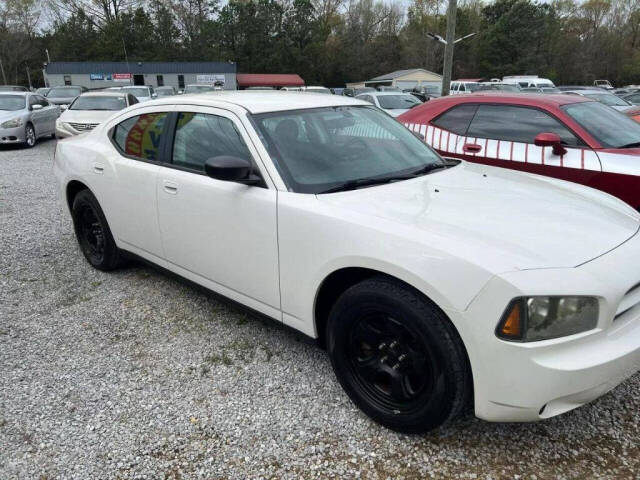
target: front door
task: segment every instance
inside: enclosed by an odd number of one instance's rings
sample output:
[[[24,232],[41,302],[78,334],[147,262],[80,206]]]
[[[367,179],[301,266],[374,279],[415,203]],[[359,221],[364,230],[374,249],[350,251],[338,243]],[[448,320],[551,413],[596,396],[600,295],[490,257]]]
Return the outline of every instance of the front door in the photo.
[[[142,86],[145,85],[144,79],[144,75],[140,74],[134,74],[133,77],[134,81],[134,85],[138,85]]]
[[[158,217],[166,259],[178,273],[224,295],[274,317],[280,318],[280,305],[277,238],[277,190],[264,186],[248,186],[237,183],[213,179],[205,174],[204,165],[207,159],[217,156],[233,156],[251,160],[258,170],[257,154],[240,121],[231,112],[205,107],[184,107],[176,116],[170,163],[161,166],[157,179]]]
[[[443,155],[467,160],[472,162],[513,169],[557,178],[587,185],[592,185],[600,175],[602,169],[597,154],[570,130],[554,117],[539,109],[525,106],[480,104],[465,104],[456,106],[434,120],[434,124],[424,128],[425,141]],[[534,138],[540,133],[557,133],[562,140],[566,153],[562,155],[555,155],[551,147],[539,147],[534,144]]]

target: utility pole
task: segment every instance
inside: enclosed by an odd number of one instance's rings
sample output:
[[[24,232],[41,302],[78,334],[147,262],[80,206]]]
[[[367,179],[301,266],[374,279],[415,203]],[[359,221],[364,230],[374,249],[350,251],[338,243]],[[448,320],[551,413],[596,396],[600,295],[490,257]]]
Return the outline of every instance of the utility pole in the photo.
[[[445,43],[443,74],[442,91],[441,95],[445,96],[449,95],[452,72],[456,22],[457,10],[457,0],[449,0],[449,3],[447,13],[447,25],[445,38],[446,44]]]
[[[27,75],[29,88],[30,92],[32,89],[32,85],[30,75],[29,67],[26,64],[25,66],[26,71]]]

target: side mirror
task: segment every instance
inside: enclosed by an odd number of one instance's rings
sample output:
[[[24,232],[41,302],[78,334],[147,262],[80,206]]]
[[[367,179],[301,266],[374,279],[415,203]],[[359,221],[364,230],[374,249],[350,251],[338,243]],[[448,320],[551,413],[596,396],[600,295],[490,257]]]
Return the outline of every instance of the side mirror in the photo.
[[[555,133],[540,133],[535,137],[534,142],[535,146],[545,147],[549,146],[553,148],[553,153],[556,155],[563,155],[567,153],[566,149],[562,146],[561,142],[561,138]]]
[[[151,96],[151,98],[157,98],[158,94],[157,96],[157,93],[153,93]]]
[[[35,104],[31,106],[31,110],[34,111],[40,110],[44,107],[40,104]]]
[[[229,181],[249,185],[255,185],[261,182],[261,178],[256,175],[251,174],[252,168],[251,163],[245,159],[233,156],[218,156],[207,159],[204,166],[206,174],[212,178],[224,181]]]

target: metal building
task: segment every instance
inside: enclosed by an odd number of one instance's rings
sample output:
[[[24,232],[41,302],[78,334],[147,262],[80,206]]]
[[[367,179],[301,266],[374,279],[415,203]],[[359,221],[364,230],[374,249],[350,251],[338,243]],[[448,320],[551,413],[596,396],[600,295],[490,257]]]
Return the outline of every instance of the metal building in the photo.
[[[50,62],[44,66],[43,72],[46,86],[78,85],[93,89],[127,85],[172,86],[178,89],[183,89],[186,85],[199,83],[204,84],[215,84],[231,90],[236,90],[236,64],[232,62]]]

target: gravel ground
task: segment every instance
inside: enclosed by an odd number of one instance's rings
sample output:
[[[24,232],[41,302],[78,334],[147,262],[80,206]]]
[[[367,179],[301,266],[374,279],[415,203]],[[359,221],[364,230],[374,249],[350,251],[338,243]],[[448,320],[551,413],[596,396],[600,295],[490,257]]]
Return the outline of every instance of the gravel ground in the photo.
[[[469,415],[427,436],[401,436],[378,426],[359,412],[340,389],[324,352],[285,328],[247,313],[174,278],[138,263],[115,273],[103,273],[88,267],[75,243],[69,218],[58,203],[51,171],[55,141],[43,141],[31,150],[0,148],[0,479],[81,479],[364,478],[368,479],[461,478],[576,478],[640,478],[640,375],[636,375],[598,401],[565,415],[536,424],[489,424]]]

